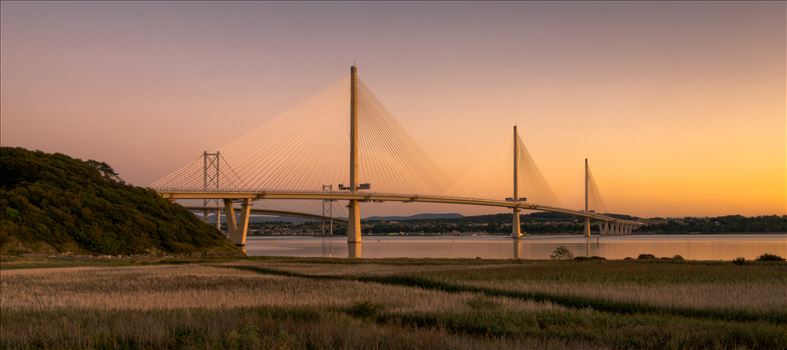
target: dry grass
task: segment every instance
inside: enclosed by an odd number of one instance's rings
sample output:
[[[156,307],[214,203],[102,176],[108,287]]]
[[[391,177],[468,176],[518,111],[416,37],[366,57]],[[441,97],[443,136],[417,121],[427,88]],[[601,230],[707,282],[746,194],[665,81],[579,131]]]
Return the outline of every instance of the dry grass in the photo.
[[[737,308],[766,314],[771,310],[785,310],[784,290],[787,278],[782,265],[753,265],[738,269],[729,265],[673,264],[623,262],[597,263],[554,262],[426,261],[309,261],[240,259],[236,260],[172,261],[190,264],[135,266],[133,261],[122,262],[128,266],[68,267],[0,270],[0,348],[222,348],[242,349],[265,348],[303,348],[326,349],[369,348],[413,349],[434,348],[470,349],[521,348],[635,348],[639,349],[690,348],[786,348],[787,334],[780,323],[766,317],[743,318],[727,317],[723,313],[692,312],[703,308]],[[581,296],[590,300],[628,301],[624,310],[583,306],[554,295]],[[677,313],[664,308],[639,307],[643,305],[679,306],[691,312]],[[495,291],[539,292],[550,297],[538,298]]]
[[[348,276],[346,275],[359,276],[405,274],[427,272],[431,272],[452,271],[460,269],[465,270],[480,270],[506,266],[510,266],[510,264],[490,264],[480,265],[458,264],[421,265],[413,264],[407,265],[387,264],[383,261],[382,263],[346,264],[293,263],[289,262],[262,262],[258,263],[250,262],[241,264],[235,263],[230,265],[238,265],[261,266],[294,272],[312,275],[339,275]]]
[[[0,271],[0,280],[3,292],[0,296],[0,308],[11,310],[43,310],[65,308],[121,310],[142,310],[196,308],[216,309],[259,306],[345,308],[359,302],[371,302],[393,312],[422,311],[462,311],[472,306],[475,296],[470,293],[456,294],[397,286],[391,286],[353,281],[319,281],[262,274],[227,268],[196,265],[167,265],[140,267],[28,269]],[[542,310],[561,309],[551,304],[522,301],[505,298],[494,298],[491,303],[513,310]]]
[[[459,283],[463,285],[527,292],[540,292],[558,295],[568,295],[620,302],[632,302],[650,305],[675,307],[735,309],[761,312],[778,311],[787,312],[786,284],[782,282],[757,282],[742,284],[716,283],[697,283],[661,285],[643,285],[635,283],[600,283],[596,282],[584,283],[533,281],[474,281]]]
[[[619,280],[605,276],[605,271],[588,272],[598,274],[598,280],[592,277],[576,280],[569,278],[559,280],[540,278],[518,279],[516,274],[490,278],[499,270],[522,269],[522,275],[529,273],[529,268],[510,264],[460,265],[449,264],[441,265],[406,265],[402,266],[387,264],[320,264],[277,262],[266,263],[246,263],[242,265],[258,266],[272,268],[277,270],[319,276],[377,276],[418,274],[470,286],[516,291],[578,296],[596,299],[623,302],[631,302],[657,306],[735,309],[763,312],[774,311],[787,311],[787,300],[784,296],[784,292],[787,288],[787,274],[775,275],[770,278],[749,278],[740,280],[728,279],[703,281],[704,276],[698,273],[696,281],[643,281],[635,282],[623,277]],[[483,275],[482,279],[475,278]]]

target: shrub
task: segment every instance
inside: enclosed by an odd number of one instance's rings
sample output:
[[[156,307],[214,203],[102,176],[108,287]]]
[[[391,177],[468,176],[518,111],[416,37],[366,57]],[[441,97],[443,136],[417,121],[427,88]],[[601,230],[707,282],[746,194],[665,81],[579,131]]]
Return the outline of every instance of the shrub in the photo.
[[[640,254],[637,259],[638,260],[655,260],[656,258],[654,255],[650,254]]]
[[[550,257],[554,260],[570,260],[574,258],[573,254],[569,249],[564,246],[558,246],[553,252]]]
[[[680,255],[674,255],[672,259],[675,260],[680,261],[684,261],[685,259]]]
[[[741,257],[738,257],[732,260],[733,264],[738,265],[746,265],[747,262],[745,258]]]
[[[778,262],[782,262],[786,260],[778,255],[766,253],[764,254],[763,254],[757,258],[757,261],[763,261]]]
[[[588,257],[578,256],[579,257],[575,257],[574,260],[579,261],[598,260],[606,260],[606,258],[598,256],[592,256]]]

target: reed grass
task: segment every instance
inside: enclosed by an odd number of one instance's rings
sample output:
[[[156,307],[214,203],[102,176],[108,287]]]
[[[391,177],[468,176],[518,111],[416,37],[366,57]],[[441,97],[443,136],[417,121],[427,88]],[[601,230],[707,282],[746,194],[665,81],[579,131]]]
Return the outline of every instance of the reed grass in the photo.
[[[473,297],[472,293],[451,294],[443,292],[380,284],[371,284],[350,280],[312,280],[257,273],[235,269],[196,265],[166,265],[162,266],[101,268],[87,267],[0,271],[0,281],[3,292],[0,296],[0,305],[3,310],[44,310],[62,308],[125,310],[143,310],[193,308],[216,309],[255,306],[320,307],[345,307],[361,301],[369,301],[384,305],[392,310],[452,310],[459,311],[467,308],[467,301]],[[518,310],[548,309],[557,307],[551,304],[500,298],[507,308]]]
[[[177,348],[223,349],[280,348],[346,349],[353,348],[421,349],[426,348],[468,349],[501,348],[599,348],[675,349],[696,348],[787,349],[787,318],[783,294],[787,273],[787,263],[753,263],[742,266],[719,262],[613,261],[498,261],[446,260],[391,259],[375,260],[284,258],[171,258],[149,259],[124,258],[120,261],[68,261],[69,267],[48,267],[46,258],[24,268],[31,261],[19,261],[10,269],[5,259],[0,274],[0,349]]]

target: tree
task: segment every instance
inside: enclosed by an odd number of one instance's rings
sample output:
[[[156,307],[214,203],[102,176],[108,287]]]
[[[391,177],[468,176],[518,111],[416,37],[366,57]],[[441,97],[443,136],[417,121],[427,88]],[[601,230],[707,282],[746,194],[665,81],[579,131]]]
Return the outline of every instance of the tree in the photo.
[[[550,257],[554,260],[569,260],[573,259],[574,255],[573,254],[569,249],[564,246],[558,246],[553,252]]]
[[[102,176],[115,182],[124,183],[124,182],[114,170],[111,166],[104,162],[100,162],[95,160],[88,160],[86,163],[92,167],[99,171]]]

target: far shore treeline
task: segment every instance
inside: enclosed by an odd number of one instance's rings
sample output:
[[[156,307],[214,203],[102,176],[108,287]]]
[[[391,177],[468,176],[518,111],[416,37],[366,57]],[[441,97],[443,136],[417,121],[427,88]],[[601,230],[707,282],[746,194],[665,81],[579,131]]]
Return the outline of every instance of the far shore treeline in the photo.
[[[389,235],[435,235],[468,234],[509,235],[511,231],[511,213],[471,216],[444,214],[422,214],[412,217],[377,217],[364,220],[362,224],[364,234]],[[648,224],[635,230],[634,234],[709,234],[732,233],[787,233],[787,216],[776,215],[749,217],[734,215],[716,217],[652,218],[643,219],[626,215],[611,214],[607,215],[624,219],[641,221]],[[560,213],[536,212],[521,216],[522,230],[528,234],[581,234],[584,229],[584,219]],[[320,222],[288,221],[260,221],[251,224],[251,235],[271,235],[274,231],[276,235],[307,235],[320,233],[322,229]],[[334,235],[344,235],[344,225],[337,224],[334,229]],[[593,222],[592,227],[593,234],[598,234],[598,226]]]
[[[161,254],[237,255],[242,253],[214,227],[206,224],[182,207],[158,196],[153,190],[125,184],[108,164],[92,160],[83,161],[61,154],[52,154],[20,148],[2,147],[0,151],[0,252],[5,254],[34,253],[59,253],[120,255],[139,254]]]

